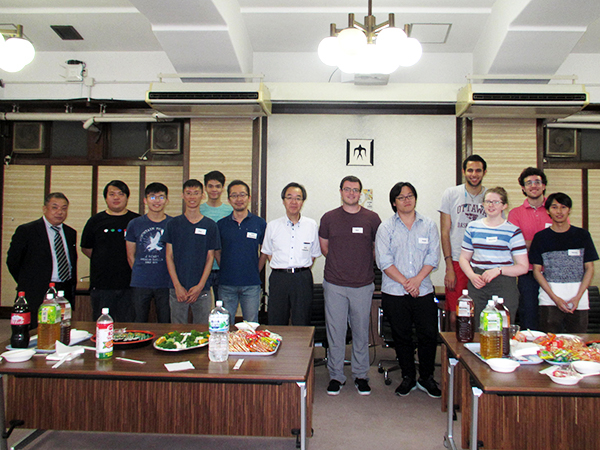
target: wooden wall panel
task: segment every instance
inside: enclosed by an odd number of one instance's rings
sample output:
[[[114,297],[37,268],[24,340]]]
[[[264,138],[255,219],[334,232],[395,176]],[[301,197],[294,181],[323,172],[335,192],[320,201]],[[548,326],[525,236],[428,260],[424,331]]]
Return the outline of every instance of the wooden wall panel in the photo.
[[[483,184],[489,188],[500,186],[507,190],[509,201],[509,210],[522,204],[525,198],[517,181],[518,177],[524,168],[531,166],[536,167],[537,147],[536,119],[474,119],[473,124],[473,154],[478,154],[487,161],[488,171]]]
[[[170,201],[166,209],[167,215],[176,216],[182,214],[182,206],[181,195],[183,179],[183,168],[180,166],[175,167],[169,166],[160,167],[154,166],[146,166],[146,186],[152,182],[160,182],[166,185],[169,190],[169,197]]]
[[[16,283],[10,274],[6,266],[6,256],[12,236],[19,225],[41,218],[44,198],[45,174],[45,166],[23,165],[4,166],[4,185],[3,198],[4,206],[3,215],[1,271],[2,277],[0,306],[12,306],[15,298]]]
[[[588,203],[589,225],[588,231],[590,232],[596,246],[597,251],[600,251],[600,197],[594,194],[600,192],[600,170],[588,170],[588,190],[590,194],[588,197]],[[591,285],[600,286],[600,263],[595,263],[595,273]]]
[[[227,182],[236,179],[240,179],[251,185],[252,177],[252,154],[253,120],[248,118],[238,119],[192,119],[190,134],[190,178],[196,178],[203,182],[203,175],[213,170],[218,170],[225,174]],[[227,202],[225,190],[221,201]]]
[[[92,182],[92,166],[80,166],[75,168],[71,166],[53,166],[51,170],[50,192],[61,192],[65,194],[69,200],[69,213],[66,223],[77,230],[77,238],[78,260],[77,268],[79,279],[89,276],[89,259],[81,253],[79,242],[81,238],[81,234],[85,225],[91,214]]]
[[[138,204],[139,200],[139,192],[140,170],[139,166],[100,166],[98,169],[98,196],[97,200],[98,208],[98,212],[106,209],[106,204],[103,195],[104,186],[113,180],[120,180],[126,183],[130,190],[130,195],[128,203],[128,209],[137,213],[140,213]]]
[[[570,196],[573,201],[573,206],[570,217],[571,223],[576,226],[582,227],[582,171],[578,169],[546,169],[544,172],[546,173],[548,180],[546,195],[556,192],[563,192]],[[590,215],[594,212],[590,209]],[[589,192],[594,192],[591,188]]]

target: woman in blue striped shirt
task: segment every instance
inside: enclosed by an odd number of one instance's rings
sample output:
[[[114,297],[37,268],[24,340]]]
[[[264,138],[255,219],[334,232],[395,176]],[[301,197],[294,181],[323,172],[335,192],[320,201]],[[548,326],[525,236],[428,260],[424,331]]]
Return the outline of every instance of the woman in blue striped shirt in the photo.
[[[508,200],[506,192],[501,186],[487,190],[484,198],[485,218],[471,222],[466,228],[459,263],[465,274],[469,279],[468,290],[475,303],[475,324],[479,328],[479,315],[493,294],[504,298],[504,303],[513,317],[518,309],[519,293],[516,282],[516,277],[528,271],[528,261],[526,245],[521,230],[503,217],[503,213],[508,207]]]

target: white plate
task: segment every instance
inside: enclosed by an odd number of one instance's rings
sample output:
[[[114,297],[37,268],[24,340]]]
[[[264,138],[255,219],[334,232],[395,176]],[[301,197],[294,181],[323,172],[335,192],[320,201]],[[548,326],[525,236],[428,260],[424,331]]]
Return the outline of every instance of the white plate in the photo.
[[[269,356],[274,355],[277,351],[281,343],[281,341],[279,341],[276,348],[273,351],[269,352],[229,352],[230,357],[231,356]]]
[[[526,330],[521,330],[521,331],[525,336],[528,342],[532,342],[539,337],[545,336],[547,334],[545,333],[540,331]]]
[[[554,371],[552,371],[546,374],[552,379],[552,381],[558,384],[565,385],[574,385],[578,383],[583,377],[581,375],[577,374],[570,376],[563,377],[557,376],[554,375]],[[558,370],[560,369],[556,369],[554,370]]]
[[[502,373],[510,373],[516,370],[516,368],[520,366],[520,362],[506,358],[493,358],[485,361],[494,371]]]
[[[156,344],[156,339],[153,343],[154,348],[161,351],[172,352],[178,352],[192,350],[204,347],[208,345],[208,341],[205,342],[196,346],[183,348],[170,349],[166,349],[158,346]],[[185,332],[180,334],[184,335],[188,335],[191,333],[187,332]]]
[[[529,355],[516,358],[511,358],[523,365],[533,365],[540,364],[544,361],[536,355]],[[480,343],[465,343],[464,346],[466,348],[478,357],[482,362],[488,362],[481,357],[480,350]]]
[[[582,374],[594,374],[600,372],[600,363],[591,361],[574,361],[572,364],[575,369],[578,372]]]
[[[18,350],[13,350],[5,352],[0,355],[4,358],[9,362],[23,362],[27,361],[32,358],[36,351],[32,349],[16,349]]]

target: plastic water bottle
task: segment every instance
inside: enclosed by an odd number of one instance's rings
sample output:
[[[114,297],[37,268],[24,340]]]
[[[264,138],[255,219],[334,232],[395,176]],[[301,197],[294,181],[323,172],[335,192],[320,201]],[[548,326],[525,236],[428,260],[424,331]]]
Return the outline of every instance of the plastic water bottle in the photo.
[[[504,299],[498,296],[495,307],[500,313],[502,317],[502,350],[503,356],[508,357],[510,354],[510,312],[504,304]]]
[[[22,291],[18,292],[18,297],[15,301],[11,314],[11,327],[12,331],[11,340],[11,348],[27,348],[29,344],[30,338],[29,332],[31,320],[31,315],[29,307],[25,297],[25,292]]]
[[[209,340],[209,359],[213,362],[222,362],[227,361],[229,353],[229,313],[226,309],[222,307],[222,301],[218,300],[215,307],[211,312],[209,316],[209,329],[210,333]]]
[[[70,344],[71,319],[72,315],[72,308],[70,303],[64,296],[64,291],[60,290],[62,291],[58,291],[58,296],[56,300],[59,305],[61,309],[61,321],[60,338],[60,342],[66,345]]]
[[[494,300],[489,300],[487,305],[480,315],[480,352],[483,359],[498,358],[502,358],[502,317],[499,311],[495,308],[495,304]]]
[[[468,290],[462,290],[462,296],[458,299],[457,304],[456,335],[457,340],[464,343],[473,341],[474,337],[474,302],[468,295]]]
[[[96,334],[96,359],[110,359],[113,355],[113,342],[114,322],[112,318],[109,314],[109,308],[102,308],[102,315],[97,319]]]

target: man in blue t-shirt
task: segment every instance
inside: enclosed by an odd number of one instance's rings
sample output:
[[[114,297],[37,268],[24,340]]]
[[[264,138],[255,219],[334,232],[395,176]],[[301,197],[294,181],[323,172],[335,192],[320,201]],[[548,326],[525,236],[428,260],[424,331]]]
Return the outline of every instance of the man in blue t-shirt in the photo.
[[[258,313],[260,305],[261,289],[260,273],[267,259],[266,255],[260,254],[260,248],[262,244],[266,227],[265,220],[249,212],[248,207],[250,200],[250,188],[246,183],[240,180],[234,180],[227,187],[228,198],[233,210],[231,214],[217,222],[221,243],[221,250],[216,252],[216,258],[220,268],[220,283],[219,292],[225,308],[229,312],[231,325],[235,322],[235,316],[238,306],[241,305],[244,320],[251,322],[258,322]]]
[[[200,213],[216,222],[232,213],[233,210],[231,204],[223,203],[221,199],[225,184],[225,177],[222,172],[215,170],[204,175],[204,183],[207,196],[206,202],[200,205]],[[215,301],[221,298],[219,293],[220,277],[220,269],[217,259],[213,263],[212,270],[208,280],[208,283],[212,288]]]
[[[201,214],[199,209],[203,194],[203,184],[195,178],[184,182],[182,195],[185,206],[185,213],[173,218],[167,225],[163,239],[167,243],[166,254],[168,271],[173,284],[170,294],[171,323],[187,323],[189,311],[191,308],[194,323],[207,323],[211,307],[209,295],[210,286],[207,282],[211,272],[215,250],[220,250],[220,241],[217,226],[215,222]]]
[[[125,235],[128,261],[132,271],[131,283],[132,291],[132,301],[135,315],[134,322],[148,322],[148,316],[152,299],[154,299],[158,323],[170,323],[169,290],[172,285],[166,265],[166,248],[162,239],[167,223],[172,219],[164,211],[168,203],[168,189],[166,185],[154,182],[149,184],[145,190],[144,204],[148,207],[148,213],[132,220],[129,224]]]

